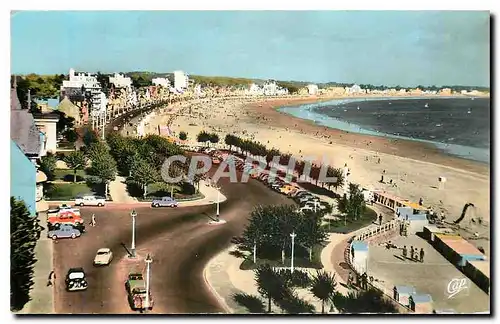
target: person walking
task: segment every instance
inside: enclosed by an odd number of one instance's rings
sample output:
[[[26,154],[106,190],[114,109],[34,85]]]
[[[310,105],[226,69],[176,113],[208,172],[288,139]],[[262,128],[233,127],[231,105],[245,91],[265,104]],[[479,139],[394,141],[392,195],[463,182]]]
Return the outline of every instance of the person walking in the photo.
[[[351,271],[350,271],[348,276],[347,285],[350,286],[352,285],[353,280],[353,276]]]
[[[405,245],[402,250],[402,254],[404,259],[407,259],[407,251],[408,253],[407,249],[406,245]]]
[[[91,219],[90,226],[95,227],[96,225],[96,221],[95,214],[92,214]]]
[[[379,225],[382,225],[382,214],[379,214],[378,221],[379,219]]]
[[[410,253],[410,260],[413,260],[414,258],[415,250],[413,246],[411,246]]]
[[[55,272],[53,269],[49,274],[48,278],[47,287],[53,286],[53,279],[55,282],[56,276],[55,277]]]
[[[424,263],[423,262],[424,256],[424,252],[423,248],[421,248],[420,253],[420,262]]]

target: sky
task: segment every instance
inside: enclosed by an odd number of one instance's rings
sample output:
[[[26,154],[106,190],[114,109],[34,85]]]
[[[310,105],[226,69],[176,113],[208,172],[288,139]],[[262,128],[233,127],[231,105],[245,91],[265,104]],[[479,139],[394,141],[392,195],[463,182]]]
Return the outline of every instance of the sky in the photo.
[[[490,86],[490,12],[482,11],[100,11],[22,11],[11,14],[11,73],[16,74],[67,74],[70,68],[81,71],[109,73],[135,71],[168,72],[182,70],[194,75],[225,76],[317,82],[336,82],[409,86],[424,85],[451,85]]]

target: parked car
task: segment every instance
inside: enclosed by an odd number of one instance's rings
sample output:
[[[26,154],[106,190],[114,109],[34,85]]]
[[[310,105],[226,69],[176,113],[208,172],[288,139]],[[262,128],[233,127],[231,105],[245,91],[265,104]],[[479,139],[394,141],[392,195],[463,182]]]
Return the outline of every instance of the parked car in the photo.
[[[85,273],[83,268],[79,267],[81,268],[70,268],[67,273],[65,281],[67,290],[70,291],[86,290],[88,287],[88,282],[87,282]]]
[[[298,210],[301,212],[307,211],[311,212],[315,211],[313,210],[315,209],[310,206],[306,206],[302,207]]]
[[[72,211],[63,211],[56,214],[52,214],[48,215],[47,220],[48,224],[52,225],[61,224],[69,224],[77,226],[84,223],[84,222],[79,213],[78,211],[78,214]]]
[[[69,205],[65,204],[62,204],[57,207],[52,209],[50,209],[47,211],[47,215],[51,215],[56,214],[63,212],[68,212],[68,211],[79,214],[80,213],[79,209],[74,208]]]
[[[63,224],[59,223],[53,224],[47,223],[48,231],[58,230],[61,226],[70,226],[74,228],[75,229],[79,230],[81,234],[85,233],[85,226],[83,223],[79,223],[75,225],[73,224]]]
[[[309,201],[319,201],[320,199],[318,197],[314,196],[303,196],[299,198],[298,199],[299,204],[308,202]]]
[[[111,250],[108,248],[102,248],[97,251],[93,264],[96,266],[101,265],[109,265],[113,258],[113,254]]]
[[[88,195],[84,195],[86,196],[77,196],[75,199],[75,205],[82,206],[96,206],[101,207],[105,205],[105,198],[100,196]]]
[[[309,201],[304,204],[304,207],[309,206],[314,210],[316,207],[316,210],[325,210],[327,207],[323,205],[318,201],[317,200],[315,205],[315,201]]]
[[[312,196],[312,194],[310,192],[306,191],[301,191],[297,192],[294,196],[294,197],[299,198],[304,195],[308,195]]]
[[[48,237],[53,239],[54,240],[61,238],[70,238],[74,239],[77,237],[81,236],[81,232],[73,227],[72,225],[65,224],[61,224],[58,229],[54,229],[48,232]]]
[[[154,199],[152,202],[151,206],[155,208],[162,207],[176,207],[178,206],[178,202],[174,199],[170,197],[166,196],[168,197],[163,197],[159,199]]]
[[[52,238],[50,239],[56,240],[62,238],[70,238],[74,239],[81,236],[83,234],[79,230],[73,227],[73,225],[67,224],[62,224],[55,228],[47,232],[47,237]]]

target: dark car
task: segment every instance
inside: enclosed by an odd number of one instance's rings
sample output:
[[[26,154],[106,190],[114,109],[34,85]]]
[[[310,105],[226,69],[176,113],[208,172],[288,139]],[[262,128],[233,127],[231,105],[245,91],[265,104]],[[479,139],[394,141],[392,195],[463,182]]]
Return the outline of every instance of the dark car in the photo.
[[[67,290],[70,291],[86,290],[88,287],[88,282],[87,282],[85,273],[83,268],[79,267],[80,268],[70,268],[67,273],[65,281]]]

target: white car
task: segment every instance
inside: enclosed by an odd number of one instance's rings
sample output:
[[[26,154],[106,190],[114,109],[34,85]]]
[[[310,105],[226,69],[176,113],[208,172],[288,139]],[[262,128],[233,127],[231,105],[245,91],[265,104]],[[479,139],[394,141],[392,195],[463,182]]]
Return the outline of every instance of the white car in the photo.
[[[102,265],[109,265],[112,260],[113,256],[112,251],[108,248],[102,248],[97,251],[97,252],[93,262],[95,266]]]
[[[101,207],[105,205],[105,198],[103,197],[96,196],[90,195],[85,196],[75,197],[75,205],[82,206],[96,206]]]
[[[299,209],[300,212],[308,211],[313,212],[314,210],[314,208],[308,205],[306,206],[305,206]]]

